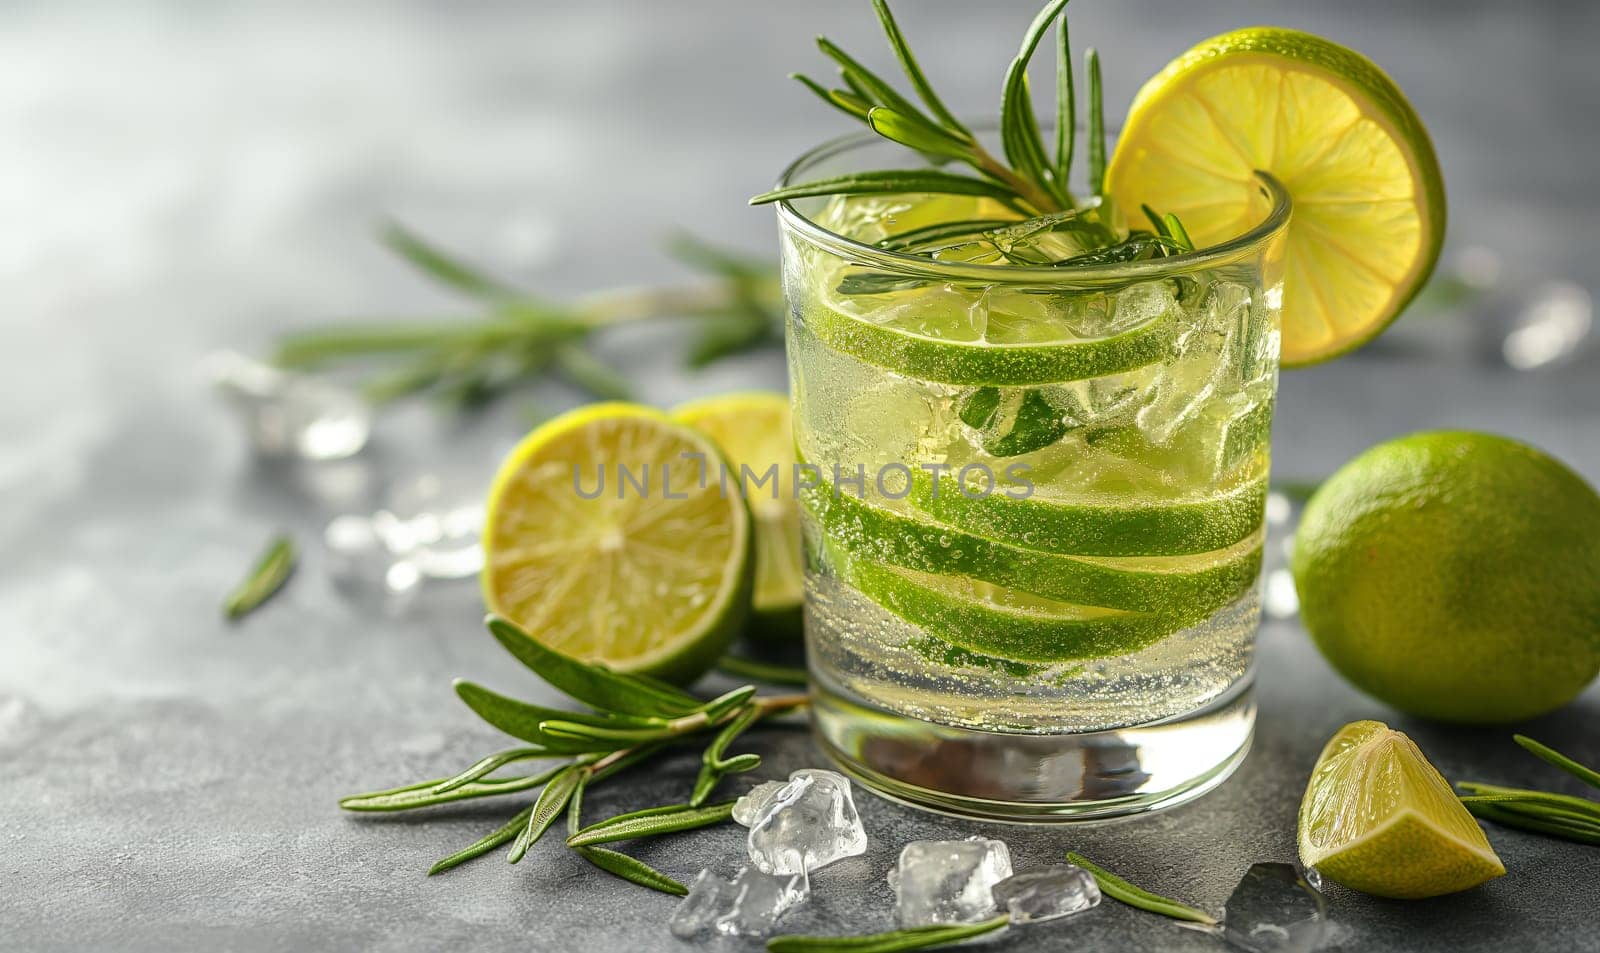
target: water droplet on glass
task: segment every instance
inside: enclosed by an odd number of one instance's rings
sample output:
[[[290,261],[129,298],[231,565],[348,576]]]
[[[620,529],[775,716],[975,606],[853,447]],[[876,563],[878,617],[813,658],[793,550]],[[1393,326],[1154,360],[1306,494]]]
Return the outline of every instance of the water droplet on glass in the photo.
[[[276,368],[232,351],[215,353],[202,362],[202,372],[233,409],[244,428],[249,443],[256,452],[269,457],[297,457],[309,460],[335,460],[353,456],[365,446],[371,431],[372,415],[370,407],[357,394],[327,382]]]

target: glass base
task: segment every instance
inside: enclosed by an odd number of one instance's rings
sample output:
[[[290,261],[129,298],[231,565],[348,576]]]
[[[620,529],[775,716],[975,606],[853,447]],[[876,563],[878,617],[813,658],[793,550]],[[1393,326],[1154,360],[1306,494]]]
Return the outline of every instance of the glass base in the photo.
[[[879,794],[923,809],[969,818],[1022,823],[1042,823],[1109,818],[1163,809],[1187,802],[1220,785],[1244,759],[1251,743],[1255,714],[1252,671],[1203,708],[1158,721],[1110,730],[1069,733],[1024,733],[981,730],[937,724],[890,712],[820,681],[813,684],[813,725],[824,750],[842,769]]]

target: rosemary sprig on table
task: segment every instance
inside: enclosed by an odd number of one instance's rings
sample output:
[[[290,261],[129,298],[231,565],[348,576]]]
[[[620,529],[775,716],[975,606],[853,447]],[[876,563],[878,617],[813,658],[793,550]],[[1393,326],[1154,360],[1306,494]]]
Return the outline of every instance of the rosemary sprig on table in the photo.
[[[1470,812],[1478,818],[1511,827],[1591,845],[1600,845],[1600,802],[1569,795],[1474,782],[1458,782],[1457,787],[1466,792],[1460,799]],[[1516,743],[1537,757],[1595,788],[1600,788],[1600,773],[1530,738],[1519,734],[1513,736]]]
[[[768,940],[765,947],[771,953],[903,953],[953,944],[1007,927],[1009,916],[1002,915],[972,924],[939,925],[908,928],[867,935],[839,936],[785,935]]]
[[[701,285],[609,291],[564,304],[549,301],[496,279],[397,224],[382,233],[387,246],[438,283],[481,304],[485,316],[350,323],[290,333],[279,340],[277,363],[299,369],[322,369],[342,363],[379,367],[363,383],[364,394],[377,404],[428,391],[453,408],[479,407],[519,385],[553,372],[599,399],[626,399],[631,392],[625,379],[588,349],[593,337],[606,329],[653,319],[674,318],[690,320],[697,329],[685,359],[692,368],[781,340],[784,309],[777,273],[768,263],[724,252],[684,235],[669,242],[670,253],[710,279]]]
[[[339,805],[353,812],[404,811],[470,799],[539,790],[539,794],[504,825],[474,843],[436,862],[428,873],[433,876],[509,843],[508,860],[517,864],[563,815],[568,821],[567,845],[599,869],[655,890],[682,896],[685,885],[636,859],[599,845],[709,826],[729,819],[734,802],[705,803],[723,777],[759,766],[760,756],[750,753],[728,756],[727,749],[738,736],[767,717],[804,706],[806,695],[760,696],[754,686],[744,686],[707,701],[646,677],[627,675],[567,657],[542,646],[509,620],[490,615],[486,623],[492,635],[515,658],[556,689],[590,708],[588,712],[554,709],[510,698],[464,680],[456,682],[457,695],[483,720],[527,744],[486,756],[456,775],[344,798]],[[583,826],[580,815],[584,793],[595,785],[682,742],[708,739],[701,768],[687,801],[644,809]],[[531,774],[502,776],[496,773],[511,764],[548,759],[559,763]]]
[[[1176,900],[1159,895],[1133,884],[1100,866],[1079,853],[1068,851],[1067,858],[1069,862],[1087,871],[1092,875],[1103,894],[1140,909],[1179,920],[1214,926],[1218,923],[1217,919],[1199,909]]]
[[[280,534],[273,537],[246,577],[226,598],[223,605],[224,614],[229,621],[237,621],[252,612],[278,592],[292,575],[296,562],[296,552],[292,539],[285,535]]]

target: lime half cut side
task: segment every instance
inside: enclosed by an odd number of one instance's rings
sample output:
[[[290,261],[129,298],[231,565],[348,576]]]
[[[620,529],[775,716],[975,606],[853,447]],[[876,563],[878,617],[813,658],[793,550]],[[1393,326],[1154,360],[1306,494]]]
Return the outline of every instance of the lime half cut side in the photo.
[[[742,500],[705,475],[723,459],[709,437],[652,409],[631,404],[603,403],[576,410],[545,423],[522,441],[503,462],[489,493],[482,586],[488,610],[509,618],[546,647],[580,659],[684,684],[713,665],[747,617],[753,572],[751,519]]]
[[[671,416],[709,436],[722,451],[730,467],[742,475],[744,467],[753,475],[746,479],[746,501],[755,524],[755,575],[750,633],[755,639],[792,638],[800,635],[803,592],[803,564],[800,513],[793,488],[795,455],[789,400],[785,395],[767,392],[749,392],[709,397],[676,407]]]
[[[1255,27],[1218,36],[1194,46],[1146,83],[1137,96],[1107,172],[1107,190],[1123,207],[1136,210],[1141,202],[1177,215],[1202,248],[1238,236],[1257,224],[1267,212],[1253,172],[1269,172],[1291,193],[1293,209],[1284,251],[1281,363],[1290,367],[1313,364],[1355,349],[1380,333],[1421,288],[1437,260],[1445,228],[1446,210],[1442,177],[1432,144],[1419,118],[1392,80],[1363,55],[1322,38],[1290,29]]]
[[[1506,873],[1479,825],[1454,794],[1449,784],[1406,735],[1376,721],[1358,721],[1345,726],[1328,742],[1315,767],[1299,811],[1298,845],[1301,863],[1350,888],[1380,896],[1407,899],[1425,898],[1464,890]]]

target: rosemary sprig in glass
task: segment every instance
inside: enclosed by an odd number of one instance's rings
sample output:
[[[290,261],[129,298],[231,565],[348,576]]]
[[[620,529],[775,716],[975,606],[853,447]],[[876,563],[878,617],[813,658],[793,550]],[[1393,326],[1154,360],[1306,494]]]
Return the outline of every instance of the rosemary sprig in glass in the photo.
[[[255,610],[279,591],[293,573],[297,558],[294,543],[288,536],[280,534],[273,537],[246,577],[226,598],[223,605],[224,614],[229,621],[237,621]]]
[[[561,817],[567,817],[567,846],[601,870],[653,889],[679,895],[687,892],[682,883],[636,859],[598,845],[706,827],[729,819],[734,802],[705,803],[723,777],[759,766],[760,756],[750,753],[729,756],[727,750],[738,736],[767,717],[804,706],[809,699],[803,694],[760,696],[754,686],[744,686],[707,701],[651,679],[613,672],[602,666],[581,662],[544,647],[510,621],[492,615],[485,621],[492,635],[510,654],[550,685],[591,710],[584,712],[549,708],[505,696],[467,681],[456,682],[456,694],[483,720],[527,744],[485,756],[456,775],[344,798],[339,805],[355,813],[404,811],[483,797],[539,791],[535,799],[482,839],[434,863],[431,876],[509,844],[508,861],[518,863]],[[702,767],[687,801],[635,811],[584,826],[580,816],[584,792],[614,775],[687,741],[705,741]],[[501,776],[497,772],[510,765],[539,759],[556,763],[530,774]]]
[[[502,282],[399,225],[391,225],[382,232],[386,244],[425,275],[485,308],[483,316],[349,323],[290,333],[280,339],[275,361],[287,367],[317,371],[342,364],[372,368],[362,383],[365,396],[379,404],[426,391],[449,406],[464,409],[484,405],[519,385],[554,373],[598,399],[627,399],[631,390],[622,375],[596,357],[588,347],[596,334],[610,328],[664,318],[686,319],[697,328],[684,360],[693,368],[781,340],[784,309],[776,270],[766,262],[727,253],[685,235],[670,241],[669,252],[708,279],[700,285],[618,290],[592,295],[570,304],[552,302]]]
[[[1457,787],[1467,793],[1459,798],[1470,812],[1478,818],[1511,827],[1591,845],[1600,845],[1600,802],[1574,796],[1535,790],[1513,788],[1476,782],[1458,782]],[[1592,787],[1600,788],[1600,772],[1576,761],[1528,737],[1519,734],[1513,736],[1516,743],[1536,756]]]
[[[1004,77],[998,130],[1003,162],[965,125],[952,116],[921,69],[885,0],[873,0],[883,31],[923,109],[826,38],[818,39],[819,49],[837,65],[842,88],[830,88],[808,76],[795,73],[794,78],[830,106],[860,122],[876,134],[919,153],[935,166],[961,162],[976,174],[953,172],[935,167],[863,171],[785,186],[751,198],[752,205],[815,197],[907,193],[979,196],[995,200],[1020,217],[1016,220],[977,219],[939,223],[879,240],[885,250],[937,258],[952,253],[964,260],[1002,260],[1012,264],[1054,267],[1128,262],[1192,251],[1195,245],[1175,215],[1147,212],[1155,229],[1120,230],[1104,193],[1107,148],[1100,58],[1092,47],[1086,54],[1088,139],[1085,159],[1088,197],[1080,201],[1069,186],[1076,144],[1078,107],[1064,0],[1049,0],[1033,21]],[[1052,23],[1058,26],[1054,156],[1046,148],[1029,86],[1028,66]],[[877,294],[907,285],[905,278],[869,273],[847,275],[838,289],[843,294]],[[1072,256],[1050,256],[1032,243],[1045,234],[1070,233],[1085,250]]]

